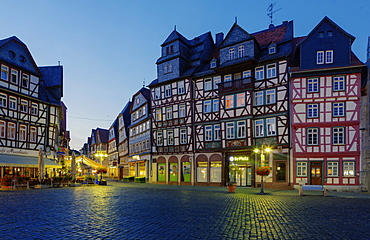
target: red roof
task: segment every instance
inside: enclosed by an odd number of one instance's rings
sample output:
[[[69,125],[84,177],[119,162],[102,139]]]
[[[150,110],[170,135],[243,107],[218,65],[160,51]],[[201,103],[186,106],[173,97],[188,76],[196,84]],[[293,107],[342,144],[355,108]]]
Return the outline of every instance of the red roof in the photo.
[[[284,26],[284,27],[277,28],[273,30],[270,30],[255,34],[254,36],[261,47],[265,46],[271,43],[272,42],[276,43],[281,42],[284,38],[285,37],[288,26]]]

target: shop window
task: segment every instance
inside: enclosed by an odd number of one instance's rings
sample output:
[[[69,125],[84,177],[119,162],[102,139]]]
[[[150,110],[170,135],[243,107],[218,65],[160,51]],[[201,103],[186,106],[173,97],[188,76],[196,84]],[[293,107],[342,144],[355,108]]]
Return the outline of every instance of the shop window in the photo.
[[[166,171],[165,173],[166,168],[166,164],[164,163],[158,163],[158,181],[166,181]]]
[[[207,182],[207,173],[208,163],[206,162],[197,162],[197,182]]]
[[[211,161],[210,166],[210,182],[221,182],[222,163],[221,161]]]
[[[177,182],[178,180],[178,163],[170,163],[169,165],[170,165],[169,173],[170,177],[169,175],[170,178],[169,181],[172,181]]]
[[[182,162],[182,169],[181,167],[182,175],[182,179],[180,179],[184,182],[191,182],[191,163],[189,162]]]

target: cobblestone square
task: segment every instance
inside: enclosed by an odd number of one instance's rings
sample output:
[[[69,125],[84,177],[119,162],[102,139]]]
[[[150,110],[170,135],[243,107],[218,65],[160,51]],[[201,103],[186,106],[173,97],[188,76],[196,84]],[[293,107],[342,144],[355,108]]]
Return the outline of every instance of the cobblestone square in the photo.
[[[294,190],[279,191],[275,190],[266,190],[267,195],[258,195],[259,189],[238,188],[236,193],[228,193],[226,187],[175,186],[139,183],[108,182],[108,186],[90,186],[8,191],[0,191],[0,223],[1,239],[369,239],[370,221],[370,195],[365,193],[339,193],[329,192],[328,197],[322,197],[316,191],[302,197]]]

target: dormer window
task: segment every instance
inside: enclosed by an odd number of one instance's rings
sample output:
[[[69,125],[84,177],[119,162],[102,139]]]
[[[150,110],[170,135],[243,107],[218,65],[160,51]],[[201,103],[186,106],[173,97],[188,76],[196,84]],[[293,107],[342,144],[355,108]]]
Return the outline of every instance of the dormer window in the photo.
[[[268,49],[268,54],[275,54],[276,52],[276,45],[275,44],[271,44]]]
[[[169,45],[171,46],[167,46],[166,49],[166,55],[172,54],[174,52],[173,48],[174,50],[173,45]]]
[[[217,65],[217,60],[216,59],[212,59],[212,61],[210,63],[210,68],[215,68]]]
[[[232,48],[230,49],[229,50],[229,60],[234,60],[235,58],[235,50],[236,49]]]

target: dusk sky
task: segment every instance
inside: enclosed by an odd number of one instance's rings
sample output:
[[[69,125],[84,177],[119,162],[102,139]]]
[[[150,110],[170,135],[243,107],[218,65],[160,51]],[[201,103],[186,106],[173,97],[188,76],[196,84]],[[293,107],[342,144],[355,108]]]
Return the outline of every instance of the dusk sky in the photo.
[[[64,93],[63,100],[67,107],[67,127],[71,134],[71,148],[79,150],[91,134],[91,130],[98,127],[108,129],[122,109],[131,98],[143,85],[147,85],[156,78],[156,61],[160,56],[160,46],[176,26],[177,31],[189,40],[206,32],[211,32],[213,36],[221,31],[226,35],[237,18],[237,23],[245,30],[250,33],[266,29],[270,23],[267,10],[270,4],[277,2],[273,10],[278,10],[273,15],[273,23],[278,26],[284,21],[294,21],[294,37],[306,36],[326,15],[356,39],[351,49],[365,63],[368,37],[370,33],[370,0],[276,0],[272,1],[262,0],[156,0],[107,0],[103,1],[93,0],[2,0],[1,5],[1,29],[0,40],[14,35],[26,44],[38,66],[51,66],[61,64],[64,69]]]

